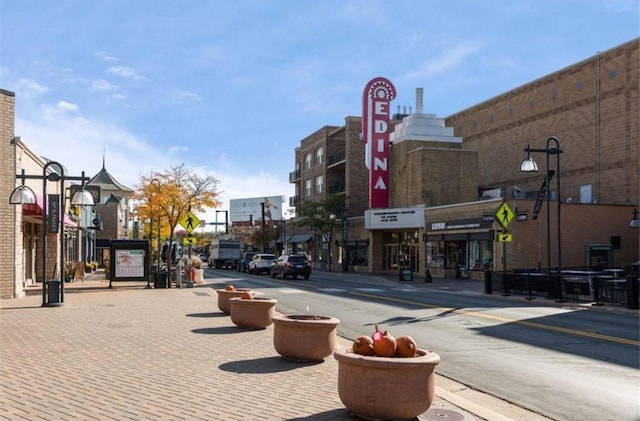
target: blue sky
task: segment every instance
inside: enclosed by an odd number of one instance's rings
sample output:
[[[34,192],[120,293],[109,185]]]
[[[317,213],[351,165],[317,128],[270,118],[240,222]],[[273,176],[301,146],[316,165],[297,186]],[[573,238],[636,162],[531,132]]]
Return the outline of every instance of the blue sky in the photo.
[[[125,184],[135,189],[140,175],[182,164],[220,179],[224,210],[231,199],[294,194],[287,175],[295,168],[294,151],[301,139],[325,125],[343,125],[345,117],[361,115],[361,93],[368,80],[381,75],[394,83],[398,95],[391,108],[415,106],[415,88],[424,87],[424,112],[445,117],[640,36],[639,0],[432,0],[269,0],[55,0],[0,0],[0,88],[16,92],[16,135],[21,137],[39,154],[63,163],[72,174],[95,174],[101,169],[104,151],[107,170]],[[213,221],[213,212],[198,216]]]

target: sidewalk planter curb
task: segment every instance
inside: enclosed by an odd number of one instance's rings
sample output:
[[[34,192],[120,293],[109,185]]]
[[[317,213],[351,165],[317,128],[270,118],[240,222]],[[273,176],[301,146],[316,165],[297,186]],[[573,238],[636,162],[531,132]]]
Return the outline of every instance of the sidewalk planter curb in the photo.
[[[263,329],[272,324],[272,319],[275,314],[275,307],[277,303],[277,299],[261,298],[244,299],[235,297],[229,299],[230,305],[230,312],[231,320],[237,327],[248,329]]]
[[[276,352],[288,360],[304,362],[309,361],[323,361],[325,357],[330,356],[335,349],[336,339],[336,330],[341,321],[336,318],[327,316],[307,315],[289,315],[277,314],[271,318],[274,325],[273,341]]]
[[[419,349],[417,357],[410,358],[365,356],[353,353],[351,349],[335,350],[334,356],[338,363],[338,390],[340,398],[345,407],[360,417],[367,419],[383,419],[406,420],[414,419],[429,409],[434,399],[435,385],[435,366],[440,363],[440,356],[433,352]]]
[[[218,295],[217,303],[219,310],[226,314],[230,314],[231,309],[229,300],[232,298],[240,297],[244,291],[249,291],[245,288],[233,290],[220,289],[216,289],[217,297]]]

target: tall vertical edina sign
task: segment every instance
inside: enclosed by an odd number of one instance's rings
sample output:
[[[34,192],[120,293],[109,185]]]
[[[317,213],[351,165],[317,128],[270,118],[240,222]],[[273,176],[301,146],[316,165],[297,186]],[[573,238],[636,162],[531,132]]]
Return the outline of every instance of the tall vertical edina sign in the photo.
[[[363,96],[362,133],[363,140],[366,144],[365,163],[369,171],[369,209],[389,208],[389,164],[390,146],[389,142],[390,132],[390,102],[396,97],[396,91],[394,86],[387,78],[377,77],[368,82],[364,90]]]

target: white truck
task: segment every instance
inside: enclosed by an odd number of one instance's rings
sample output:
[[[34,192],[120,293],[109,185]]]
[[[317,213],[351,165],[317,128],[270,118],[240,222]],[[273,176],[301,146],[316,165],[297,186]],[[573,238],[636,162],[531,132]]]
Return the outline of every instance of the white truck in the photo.
[[[225,239],[213,238],[209,248],[209,252],[208,266],[212,268],[221,269],[223,268],[236,269],[242,256],[242,242],[238,239]]]

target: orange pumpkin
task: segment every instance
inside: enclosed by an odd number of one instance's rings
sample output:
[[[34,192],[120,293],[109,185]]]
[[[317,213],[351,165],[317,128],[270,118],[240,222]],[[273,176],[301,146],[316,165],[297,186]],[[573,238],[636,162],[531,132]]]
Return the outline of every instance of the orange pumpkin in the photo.
[[[227,286],[226,284],[225,290],[230,291],[234,291],[236,290],[235,286],[234,286],[230,284],[228,284]]]
[[[243,299],[253,299],[254,297],[254,292],[249,290],[245,290],[247,291],[243,291],[240,298]]]
[[[375,354],[373,344],[373,339],[368,336],[360,336],[354,340],[352,347],[354,353],[362,355],[372,356]]]
[[[375,328],[376,330],[373,335],[373,346],[375,355],[381,357],[391,357],[395,356],[397,346],[395,338],[386,331],[381,332],[378,328],[378,326],[376,323]]]
[[[397,344],[396,352],[396,356],[401,357],[407,358],[412,357],[416,357],[418,348],[416,341],[409,335],[404,335],[396,339],[396,346]]]

